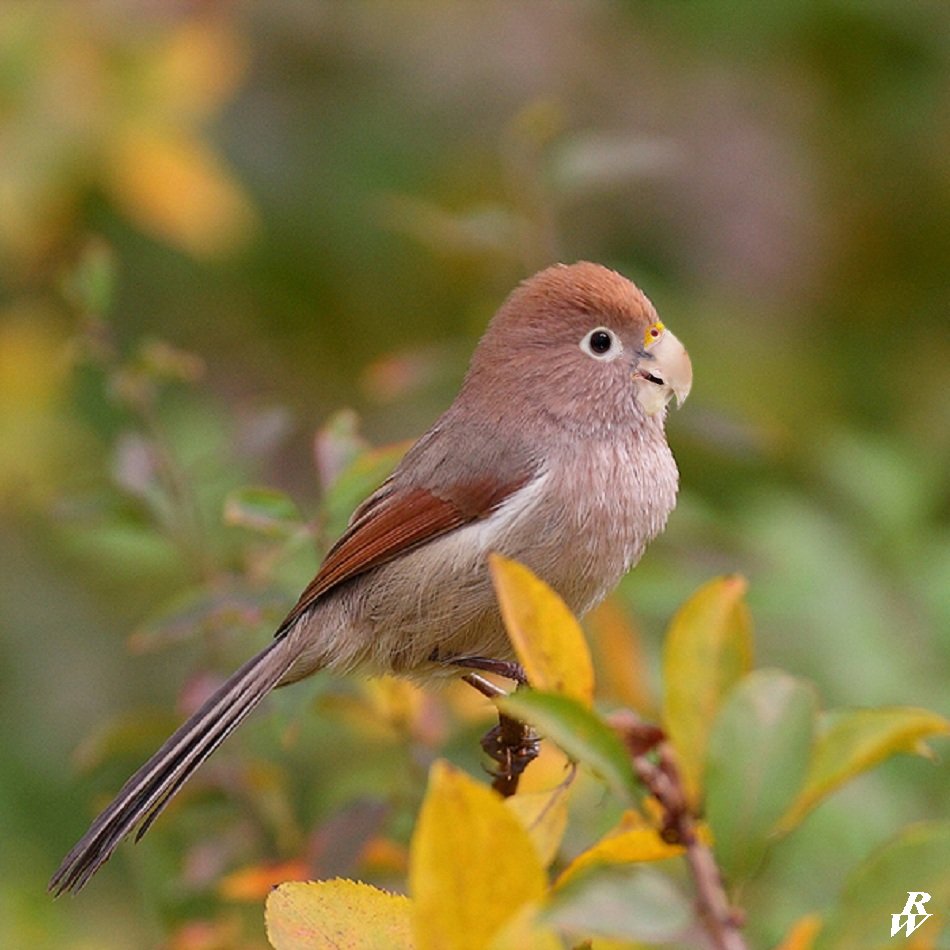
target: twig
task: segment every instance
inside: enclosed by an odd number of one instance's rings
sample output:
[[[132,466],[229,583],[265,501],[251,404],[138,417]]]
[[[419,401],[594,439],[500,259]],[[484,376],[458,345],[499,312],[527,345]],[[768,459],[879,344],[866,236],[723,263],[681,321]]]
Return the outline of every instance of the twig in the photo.
[[[714,950],[748,950],[740,929],[743,922],[743,913],[730,905],[713,852],[697,835],[695,819],[690,809],[673,750],[658,727],[644,723],[632,712],[625,710],[611,716],[611,724],[620,735],[629,750],[636,774],[663,809],[663,825],[659,834],[668,842],[683,845],[695,886],[699,916]],[[655,761],[647,756],[650,751],[655,752]]]

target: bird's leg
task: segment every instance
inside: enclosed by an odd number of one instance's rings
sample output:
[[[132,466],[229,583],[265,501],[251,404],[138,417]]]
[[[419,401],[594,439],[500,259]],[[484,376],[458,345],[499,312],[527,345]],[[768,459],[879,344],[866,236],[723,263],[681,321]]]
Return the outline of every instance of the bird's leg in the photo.
[[[523,667],[515,661],[504,660],[477,656],[462,656],[443,661],[455,666],[496,674],[513,681],[519,686],[527,685],[528,680]]]
[[[492,787],[506,798],[516,793],[521,775],[540,752],[540,739],[531,727],[499,711],[499,722],[481,739],[481,747],[496,764],[496,768],[492,771],[493,779]],[[453,665],[480,672],[470,672],[462,676],[464,680],[488,698],[506,695],[504,690],[482,676],[481,672],[488,672],[513,680],[518,688],[527,685],[527,675],[517,662],[481,657],[456,657],[449,661]]]

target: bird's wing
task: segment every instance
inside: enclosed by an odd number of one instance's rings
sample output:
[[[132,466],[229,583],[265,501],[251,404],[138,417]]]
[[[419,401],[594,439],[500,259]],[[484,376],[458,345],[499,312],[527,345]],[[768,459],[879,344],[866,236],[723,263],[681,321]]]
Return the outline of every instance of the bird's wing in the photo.
[[[502,478],[483,476],[454,480],[448,488],[435,489],[418,486],[399,487],[397,479],[388,481],[357,510],[347,530],[331,548],[318,572],[278,630],[278,636],[288,629],[332,588],[396,557],[466,524],[486,517],[537,475],[537,467],[526,464],[518,470],[510,471]]]

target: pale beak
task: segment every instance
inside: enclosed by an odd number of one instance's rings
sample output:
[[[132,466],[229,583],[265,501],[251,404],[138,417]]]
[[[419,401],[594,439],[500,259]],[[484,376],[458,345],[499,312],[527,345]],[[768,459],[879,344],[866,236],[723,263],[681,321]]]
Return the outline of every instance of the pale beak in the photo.
[[[635,375],[640,401],[648,415],[655,414],[665,407],[674,396],[678,406],[682,405],[690,391],[692,383],[692,367],[687,351],[675,335],[658,323],[659,335],[650,341],[649,337]]]

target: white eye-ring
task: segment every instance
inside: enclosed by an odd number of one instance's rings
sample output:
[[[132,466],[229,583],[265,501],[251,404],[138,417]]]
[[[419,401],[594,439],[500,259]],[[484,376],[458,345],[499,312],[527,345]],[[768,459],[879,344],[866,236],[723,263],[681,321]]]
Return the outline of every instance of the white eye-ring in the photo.
[[[606,327],[597,327],[585,335],[580,342],[580,347],[583,352],[595,359],[602,361],[609,361],[617,358],[623,351],[622,343],[615,333]]]

